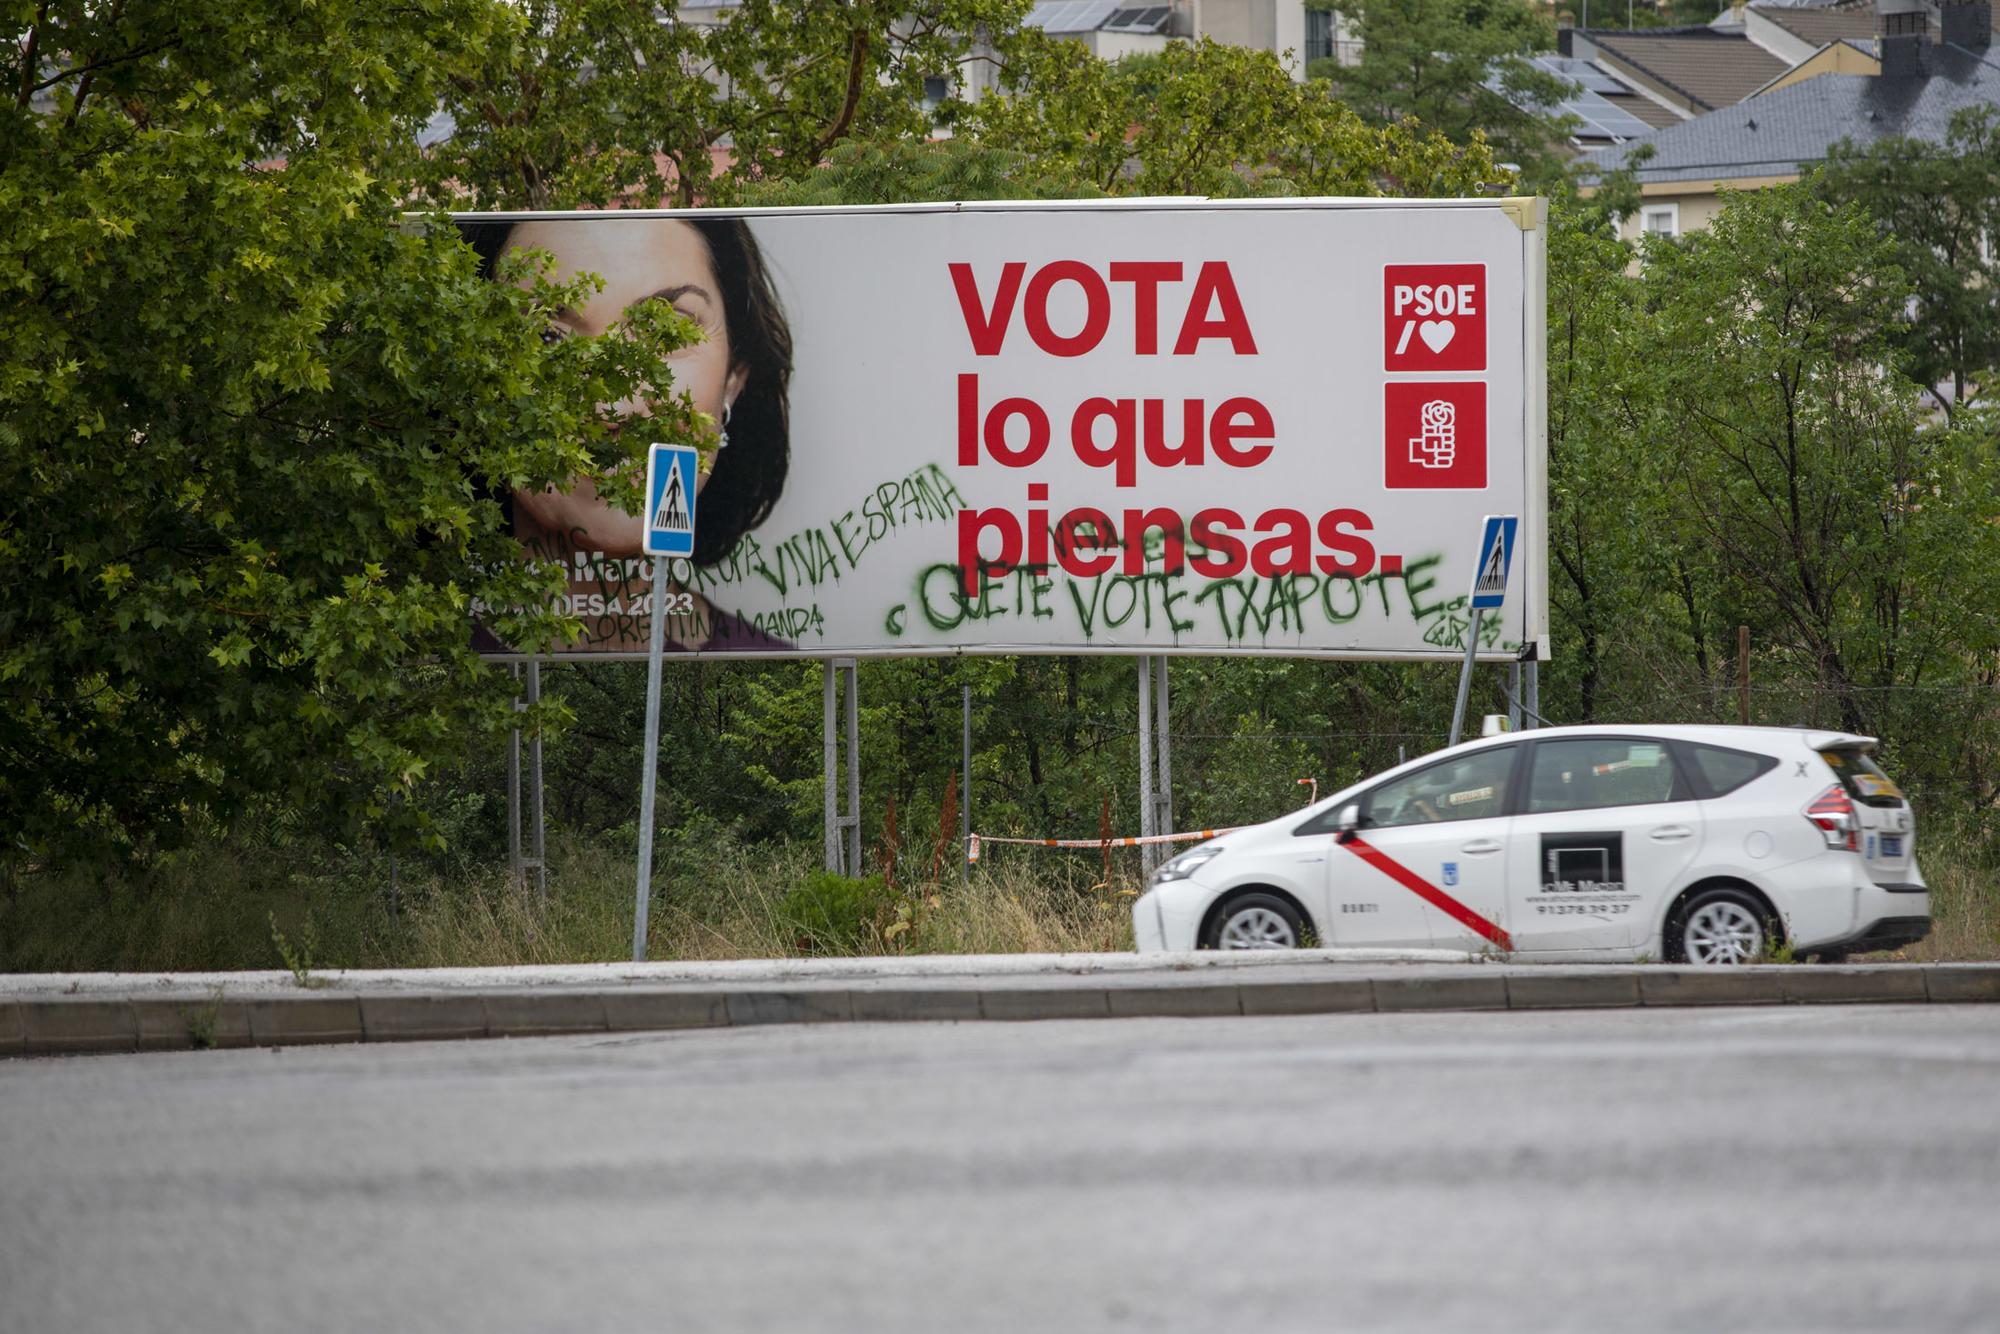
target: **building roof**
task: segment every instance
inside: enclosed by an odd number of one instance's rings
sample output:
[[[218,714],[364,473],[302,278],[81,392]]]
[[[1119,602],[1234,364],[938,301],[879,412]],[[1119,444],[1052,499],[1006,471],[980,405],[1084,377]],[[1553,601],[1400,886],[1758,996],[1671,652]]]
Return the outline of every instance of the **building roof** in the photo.
[[[1676,123],[1681,117],[1634,91],[1630,86],[1586,59],[1547,53],[1527,59],[1534,68],[1578,86],[1578,91],[1562,100],[1554,114],[1575,118],[1570,138],[1576,145],[1593,148],[1639,137],[1665,124]],[[1487,85],[1500,91],[1497,77]]]
[[[1735,104],[1785,72],[1788,64],[1745,38],[1741,29],[1721,30],[1706,26],[1641,30],[1583,30],[1576,34],[1606,56],[1617,72],[1632,74],[1669,98],[1699,113]]]
[[[1871,50],[1878,20],[1870,0],[1857,0],[1851,3],[1810,7],[1772,4],[1765,1],[1748,6],[1750,10],[1817,48],[1846,39]]]
[[[1792,175],[1825,159],[1833,146],[1845,139],[1861,145],[1887,138],[1907,137],[1942,143],[1953,115],[1963,108],[2000,103],[2000,66],[1990,54],[1942,44],[1932,49],[1933,73],[1928,77],[1889,78],[1828,73],[1588,155],[1586,165],[1600,171],[1616,170],[1643,145],[1651,146],[1654,155],[1635,170],[1641,184]]]

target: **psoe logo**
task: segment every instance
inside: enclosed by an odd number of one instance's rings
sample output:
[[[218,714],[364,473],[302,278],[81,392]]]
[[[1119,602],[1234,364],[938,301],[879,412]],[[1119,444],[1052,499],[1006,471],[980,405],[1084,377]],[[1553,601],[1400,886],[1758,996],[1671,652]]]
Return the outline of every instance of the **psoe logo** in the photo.
[[[1481,490],[1488,485],[1487,386],[1481,381],[1395,382],[1384,385],[1384,486],[1390,490]]]

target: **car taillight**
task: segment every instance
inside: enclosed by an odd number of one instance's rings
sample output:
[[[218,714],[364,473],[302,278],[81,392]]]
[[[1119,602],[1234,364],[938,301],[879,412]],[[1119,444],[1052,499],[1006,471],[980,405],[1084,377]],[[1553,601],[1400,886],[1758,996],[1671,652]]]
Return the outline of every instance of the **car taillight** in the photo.
[[[1820,830],[1829,848],[1859,851],[1859,837],[1853,803],[1841,785],[1835,783],[1817,797],[1804,811],[1805,816]]]

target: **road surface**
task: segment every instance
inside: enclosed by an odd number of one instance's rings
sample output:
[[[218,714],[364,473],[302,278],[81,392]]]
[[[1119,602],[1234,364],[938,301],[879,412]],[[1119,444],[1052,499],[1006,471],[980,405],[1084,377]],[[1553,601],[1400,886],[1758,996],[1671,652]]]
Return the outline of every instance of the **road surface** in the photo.
[[[0,1061],[0,1330],[780,1330],[1991,1329],[2000,1324],[2000,1006],[1933,1005],[753,1028],[644,1035]]]

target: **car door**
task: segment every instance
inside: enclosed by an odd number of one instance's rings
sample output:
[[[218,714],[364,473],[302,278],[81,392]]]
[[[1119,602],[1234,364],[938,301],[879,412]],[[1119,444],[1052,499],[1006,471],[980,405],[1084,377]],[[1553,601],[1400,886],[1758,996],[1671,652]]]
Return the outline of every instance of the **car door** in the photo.
[[[1520,952],[1620,953],[1638,948],[1702,845],[1702,807],[1667,742],[1656,738],[1601,736],[1534,740],[1527,763],[1523,801],[1509,833],[1507,927]]]
[[[1508,948],[1500,923],[1505,901],[1507,813],[1521,747],[1511,742],[1455,756],[1381,784],[1360,799],[1360,828],[1336,839],[1329,861],[1329,889],[1336,942],[1345,945],[1479,949],[1493,945]]]

